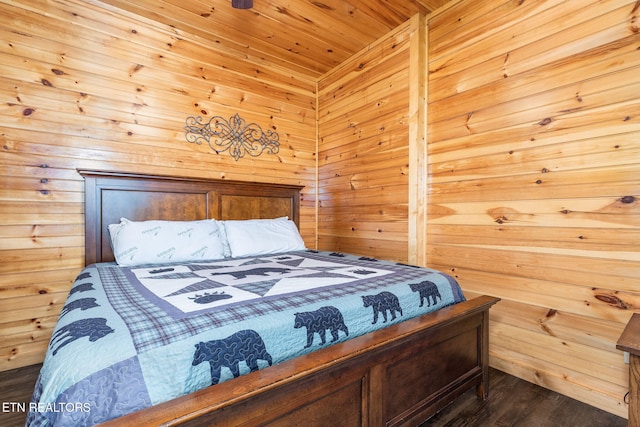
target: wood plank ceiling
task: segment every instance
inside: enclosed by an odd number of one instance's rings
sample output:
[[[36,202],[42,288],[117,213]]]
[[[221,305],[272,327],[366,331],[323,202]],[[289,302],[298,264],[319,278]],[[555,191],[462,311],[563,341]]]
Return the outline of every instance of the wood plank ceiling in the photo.
[[[178,35],[181,31],[196,35],[232,51],[241,51],[248,59],[257,64],[265,62],[278,65],[301,77],[316,79],[417,13],[430,13],[450,0],[254,0],[253,8],[245,10],[232,8],[230,0],[94,0],[94,3],[107,4],[174,28]]]

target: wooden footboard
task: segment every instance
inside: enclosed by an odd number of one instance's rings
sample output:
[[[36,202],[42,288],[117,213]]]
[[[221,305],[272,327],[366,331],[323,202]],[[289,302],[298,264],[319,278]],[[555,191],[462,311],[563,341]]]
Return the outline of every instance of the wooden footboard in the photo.
[[[482,296],[309,354],[108,422],[105,426],[209,425],[222,426],[254,426],[258,425],[283,426],[326,426],[328,422],[333,426],[415,426],[426,420],[474,385],[479,398],[486,399],[488,392],[488,328],[489,308],[500,299]]]

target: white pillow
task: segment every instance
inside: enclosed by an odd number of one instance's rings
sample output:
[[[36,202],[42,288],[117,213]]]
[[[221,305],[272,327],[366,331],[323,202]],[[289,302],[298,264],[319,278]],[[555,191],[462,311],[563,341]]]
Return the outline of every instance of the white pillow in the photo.
[[[285,217],[274,219],[238,220],[233,220],[221,221],[224,226],[232,257],[237,257],[263,255],[307,249],[294,222]]]
[[[214,220],[182,221],[168,221],[156,220],[136,222],[122,218],[120,224],[112,224],[108,226],[111,238],[113,252],[117,263],[122,266],[134,266],[144,264],[183,262],[211,260],[224,258],[223,244],[218,223]]]

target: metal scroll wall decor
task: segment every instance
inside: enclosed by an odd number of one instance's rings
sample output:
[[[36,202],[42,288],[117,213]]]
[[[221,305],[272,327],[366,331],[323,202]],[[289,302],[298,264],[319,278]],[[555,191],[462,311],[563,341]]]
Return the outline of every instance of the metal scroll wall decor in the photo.
[[[237,161],[247,154],[253,157],[259,156],[264,152],[275,154],[279,152],[279,134],[270,130],[264,131],[257,123],[248,123],[236,113],[227,120],[220,116],[214,116],[206,122],[199,116],[189,116],[186,120],[186,141],[201,145],[203,140],[207,142],[212,150],[219,154],[226,151]]]

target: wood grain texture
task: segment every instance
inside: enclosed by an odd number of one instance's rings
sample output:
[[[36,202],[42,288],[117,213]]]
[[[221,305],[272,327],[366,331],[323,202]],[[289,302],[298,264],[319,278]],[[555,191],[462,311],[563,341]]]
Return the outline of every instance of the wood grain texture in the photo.
[[[491,392],[490,400],[479,401],[472,392],[468,392],[438,414],[420,426],[423,427],[445,427],[458,426],[473,427],[498,426],[506,427],[529,426],[546,427],[569,426],[596,427],[627,427],[627,420],[531,383],[522,380],[492,368],[490,372]]]
[[[348,2],[337,0],[327,0],[308,2],[254,2],[253,9],[240,11],[231,7],[231,1],[208,4],[198,0],[147,0],[132,2],[121,0],[107,0],[100,2],[177,29],[177,33],[184,32],[195,35],[211,44],[218,44],[224,53],[234,56],[246,56],[260,71],[274,67],[288,70],[290,77],[282,82],[300,79],[314,79],[340,65],[354,54],[418,13],[426,14],[446,4],[448,0],[407,0],[390,2],[381,0],[352,0]]]
[[[412,32],[418,31],[417,17],[409,23],[404,24],[324,76],[319,82],[318,136],[320,143],[319,157],[318,246],[322,248],[402,261],[408,261],[409,175],[409,65],[411,61]],[[413,119],[417,128],[417,108]]]
[[[429,265],[449,272],[460,280],[467,294],[487,293],[503,299],[492,315],[491,366],[627,418],[626,394],[628,371],[614,343],[631,315],[640,311],[640,255],[638,241],[640,226],[640,174],[638,80],[640,61],[637,51],[640,41],[636,24],[639,5],[635,1],[591,2],[556,1],[546,2],[481,2],[472,7],[469,1],[458,1],[429,20],[429,197],[427,234]]]
[[[315,247],[315,177],[316,173],[315,110],[315,81],[275,66],[255,67],[259,65],[218,44],[201,39],[197,34],[186,32],[118,10],[99,2],[61,1],[46,3],[0,1],[2,45],[0,49],[0,94],[4,101],[0,107],[0,177],[0,254],[5,262],[0,263],[0,371],[41,362],[56,318],[64,302],[64,297],[84,262],[83,181],[76,169],[96,169],[244,181],[271,182],[304,186],[300,216],[301,233],[309,247]],[[187,115],[229,117],[236,112],[248,121],[279,133],[280,153],[235,161],[224,153],[216,154],[207,147],[186,143],[184,128]]]
[[[271,1],[239,19],[227,3],[209,7],[198,1],[57,0],[49,3],[1,0],[0,93],[5,102],[0,105],[0,256],[0,304],[4,316],[0,326],[0,371],[40,361],[62,297],[83,263],[82,182],[76,168],[113,170],[303,185],[301,223],[306,243],[332,249],[428,264],[455,274],[470,295],[488,293],[502,297],[492,341],[491,362],[499,368],[624,417],[627,384],[621,353],[613,344],[632,313],[639,311],[639,180],[640,135],[638,2],[633,0],[468,1],[350,2],[328,1],[286,5]],[[237,162],[184,142],[181,128],[187,115],[229,115],[235,111],[283,135],[280,155]],[[419,46],[409,19],[419,10],[426,14],[426,46]],[[551,345],[555,352],[538,352],[531,346],[521,347],[521,335]],[[416,108],[417,99],[421,67],[426,84],[424,109]],[[607,377],[588,365],[590,349],[598,349],[598,368],[606,365]],[[424,146],[420,140],[420,117],[426,117]]]

